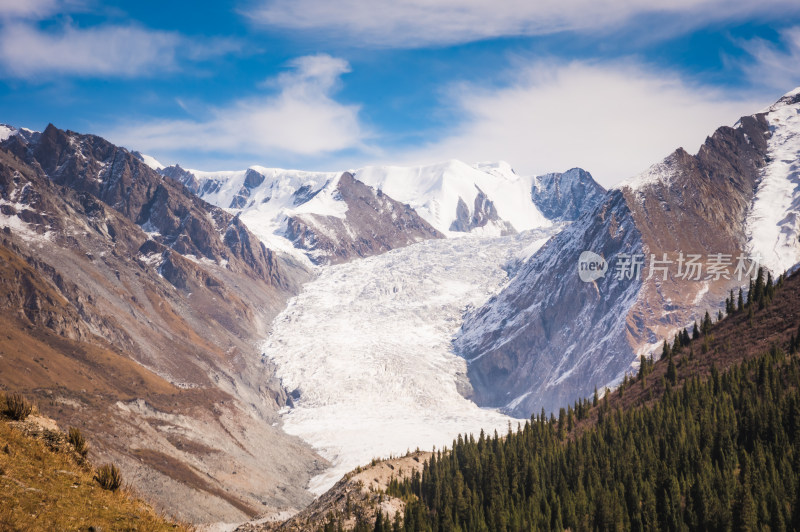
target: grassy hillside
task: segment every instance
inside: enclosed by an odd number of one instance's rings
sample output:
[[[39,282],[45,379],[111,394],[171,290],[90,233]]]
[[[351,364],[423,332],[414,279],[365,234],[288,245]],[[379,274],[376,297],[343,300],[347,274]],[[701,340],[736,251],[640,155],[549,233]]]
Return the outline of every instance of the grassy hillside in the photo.
[[[147,505],[134,497],[124,488],[114,491],[104,490],[94,478],[96,471],[85,461],[51,419],[33,415],[22,421],[14,421],[0,415],[0,530],[18,531],[89,530],[133,530],[142,531],[187,530],[182,526],[172,523],[157,514]],[[5,407],[5,398],[0,394],[0,410]]]

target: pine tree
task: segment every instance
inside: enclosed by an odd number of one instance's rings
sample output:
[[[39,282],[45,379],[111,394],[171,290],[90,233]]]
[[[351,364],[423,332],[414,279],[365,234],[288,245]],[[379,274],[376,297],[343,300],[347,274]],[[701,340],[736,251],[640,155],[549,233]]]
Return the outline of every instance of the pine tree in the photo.
[[[757,512],[749,486],[740,486],[737,492],[736,498],[732,514],[732,529],[735,531],[748,532],[758,530]]]
[[[709,314],[707,310],[703,319],[701,327],[703,335],[707,335],[711,328],[712,324],[712,322]]]
[[[740,287],[738,295],[737,312],[742,312],[744,308],[743,297],[743,292],[741,288]]]
[[[753,296],[752,300],[759,306],[759,309],[763,309],[765,305],[765,299],[764,301],[765,293],[764,268],[759,266],[757,277],[753,285]]]
[[[677,374],[676,367],[671,356],[668,361],[667,376],[667,380],[673,385],[675,385],[677,381]]]

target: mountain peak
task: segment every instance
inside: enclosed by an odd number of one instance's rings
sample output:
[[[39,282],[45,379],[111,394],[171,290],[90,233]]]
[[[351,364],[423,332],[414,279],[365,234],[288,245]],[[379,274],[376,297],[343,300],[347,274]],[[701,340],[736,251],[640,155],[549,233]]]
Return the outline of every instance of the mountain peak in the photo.
[[[769,113],[790,106],[800,103],[800,87],[797,87],[782,96],[774,103],[765,109],[760,112],[762,113]]]
[[[590,173],[580,168],[573,168],[563,173],[550,173],[537,177],[531,192],[532,201],[548,219],[560,221],[573,221],[585,212],[592,210],[594,206],[600,202],[605,193],[605,189],[594,180]]]

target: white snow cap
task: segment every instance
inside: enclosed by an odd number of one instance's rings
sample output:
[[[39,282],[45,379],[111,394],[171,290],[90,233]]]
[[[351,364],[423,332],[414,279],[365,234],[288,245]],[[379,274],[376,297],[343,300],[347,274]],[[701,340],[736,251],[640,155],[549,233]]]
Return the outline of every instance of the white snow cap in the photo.
[[[4,141],[14,135],[18,133],[17,129],[11,126],[4,124],[0,124],[0,142]]]
[[[476,196],[481,191],[492,201],[500,219],[508,222],[518,231],[548,226],[552,223],[532,204],[531,191],[535,177],[519,177],[507,162],[469,164],[456,160],[450,160],[439,164],[411,167],[385,166],[372,166],[355,171],[355,177],[366,184],[382,191],[397,201],[408,204],[425,220],[445,235],[456,236],[449,230],[456,217],[459,200],[463,201],[472,213]]]
[[[139,153],[139,158],[148,166],[154,170],[158,171],[166,167],[160,162],[153,157],[143,153]]]
[[[628,188],[634,191],[638,192],[650,186],[660,184],[669,185],[676,173],[674,155],[674,153],[663,160],[651,166],[643,172],[633,177],[623,180],[612,188],[618,189]]]

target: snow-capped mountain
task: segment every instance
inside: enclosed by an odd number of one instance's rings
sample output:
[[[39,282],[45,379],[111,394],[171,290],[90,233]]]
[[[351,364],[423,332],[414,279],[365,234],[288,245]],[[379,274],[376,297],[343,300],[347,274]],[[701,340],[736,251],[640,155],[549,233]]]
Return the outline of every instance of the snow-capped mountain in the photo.
[[[320,264],[344,262],[354,257],[365,257],[430,238],[442,238],[440,234],[410,208],[353,178],[349,172],[311,172],[267,168],[255,166],[239,172],[205,172],[174,167],[163,168],[162,174],[178,181],[203,198],[236,214],[270,248],[292,255],[302,261]]]
[[[526,262],[506,288],[497,296],[468,316],[454,345],[470,363],[469,372],[478,404],[503,407],[516,415],[527,416],[543,407],[552,411],[621,378],[625,372],[636,368],[636,355],[650,352],[666,337],[700,317],[708,308],[714,315],[731,289],[747,285],[759,252],[776,276],[800,261],[798,242],[798,174],[800,91],[795,90],[762,113],[742,118],[734,127],[720,127],[693,156],[680,149],[635,178],[622,183],[592,212],[584,215]],[[583,282],[579,276],[579,258],[584,251],[596,253],[606,260],[606,275]],[[689,271],[688,260],[700,261],[700,273]],[[640,276],[630,266],[639,262]]]
[[[0,124],[0,142],[5,141],[14,136],[19,136],[26,142],[31,142],[36,140],[41,133],[27,128],[16,128],[16,127],[4,124]]]
[[[244,171],[206,172],[174,166],[161,169],[162,174],[180,182],[207,201],[236,213],[270,248],[296,255],[299,247],[315,263],[339,263],[354,257],[365,257],[429,238],[455,237],[470,233],[488,236],[510,234],[529,229],[548,227],[555,221],[570,221],[599,201],[604,191],[581,169],[538,177],[519,177],[507,163],[485,163],[472,166],[452,159],[441,164],[413,167],[371,166],[349,172],[309,172],[253,166]]]
[[[507,163],[469,165],[457,160],[451,160],[440,164],[416,167],[373,166],[354,171],[356,178],[400,201],[408,204],[436,229],[449,236],[456,236],[461,233],[478,231],[488,235],[512,234],[518,231],[547,226],[552,223],[532,204],[531,193],[535,177],[518,177]]]

